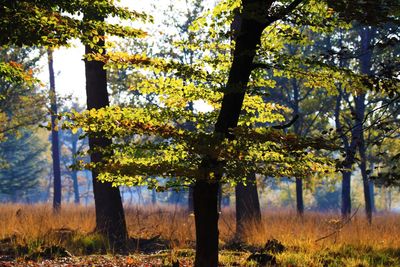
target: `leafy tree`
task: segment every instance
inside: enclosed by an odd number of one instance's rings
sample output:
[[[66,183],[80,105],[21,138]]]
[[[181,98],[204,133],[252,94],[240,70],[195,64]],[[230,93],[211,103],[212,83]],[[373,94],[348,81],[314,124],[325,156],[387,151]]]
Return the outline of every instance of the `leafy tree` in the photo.
[[[146,15],[131,11],[125,8],[116,7],[112,1],[94,1],[78,0],[66,3],[65,1],[21,1],[7,1],[0,6],[2,16],[0,22],[0,46],[4,47],[12,45],[21,46],[40,46],[55,47],[63,45],[68,45],[68,41],[74,38],[80,39],[86,46],[86,63],[88,90],[88,108],[98,107],[96,100],[109,102],[104,93],[99,98],[94,93],[97,85],[106,86],[105,72],[102,68],[102,64],[98,62],[90,62],[90,53],[95,52],[101,53],[104,48],[105,33],[117,36],[128,37],[137,37],[145,35],[143,31],[130,27],[126,27],[119,24],[111,24],[104,21],[105,17],[112,16],[127,20],[146,19]],[[100,192],[95,190],[95,197],[104,200],[108,197],[113,200],[114,207],[106,201],[99,201],[102,203],[96,203],[96,229],[107,237],[111,246],[117,250],[124,249],[124,242],[127,236],[125,224],[123,220],[123,212],[118,189],[108,184],[103,184],[94,179],[94,186],[101,188]],[[16,71],[2,65],[1,71],[11,74]],[[101,83],[96,83],[95,75],[96,71],[103,78]],[[91,145],[101,145],[102,141],[97,143],[92,140]],[[74,15],[84,14],[84,19]],[[96,84],[90,85],[91,78]],[[117,218],[116,222],[110,223]],[[94,160],[99,159],[94,156]]]
[[[111,53],[104,55],[95,54],[94,59],[104,61],[109,68],[134,66],[137,72],[149,74],[136,89],[145,94],[157,95],[156,101],[160,104],[148,103],[141,108],[113,107],[71,114],[74,123],[65,125],[74,129],[81,127],[93,139],[104,135],[117,141],[108,148],[99,149],[104,155],[109,153],[106,161],[86,165],[86,167],[99,170],[99,178],[106,181],[111,181],[116,185],[144,185],[161,190],[170,187],[194,183],[194,195],[197,245],[196,266],[216,266],[218,255],[218,237],[217,222],[218,218],[217,197],[219,184],[225,182],[234,184],[245,181],[249,173],[263,173],[277,177],[287,176],[304,177],[313,173],[329,171],[331,165],[326,159],[301,150],[308,147],[310,152],[320,148],[332,149],[333,146],[322,138],[316,139],[301,138],[291,134],[286,134],[281,130],[293,125],[272,125],[284,120],[283,114],[287,109],[279,105],[264,102],[261,96],[254,93],[249,94],[244,98],[248,83],[263,83],[254,79],[250,80],[250,74],[256,67],[253,61],[264,28],[294,9],[299,2],[294,3],[277,11],[278,17],[261,23],[254,15],[261,11],[261,1],[254,6],[247,2],[243,2],[242,25],[237,38],[235,52],[231,56],[229,43],[214,43],[216,32],[198,45],[194,45],[194,49],[210,49],[209,54],[189,67],[173,60],[148,58],[142,55],[134,55]],[[205,101],[216,108],[209,112],[189,111],[184,108],[190,103],[198,100]],[[198,131],[190,131],[182,127],[181,121],[193,123]],[[216,17],[227,8],[224,3],[214,10]],[[164,176],[167,182],[161,184],[154,176]],[[145,142],[132,136],[146,136],[151,137]],[[221,26],[219,21],[210,27],[210,31]],[[274,127],[264,127],[267,122]],[[222,21],[226,18],[220,15]],[[231,58],[233,62],[230,68]]]
[[[6,69],[11,71],[1,75],[0,80],[0,142],[5,140],[8,135],[18,134],[18,130],[34,125],[43,120],[45,112],[45,99],[43,95],[39,93],[38,86],[32,82],[34,81],[32,75],[33,71],[36,66],[38,59],[30,56],[32,49],[26,48],[14,48],[0,48],[0,54],[1,62],[12,67]],[[21,77],[18,76],[20,73]]]

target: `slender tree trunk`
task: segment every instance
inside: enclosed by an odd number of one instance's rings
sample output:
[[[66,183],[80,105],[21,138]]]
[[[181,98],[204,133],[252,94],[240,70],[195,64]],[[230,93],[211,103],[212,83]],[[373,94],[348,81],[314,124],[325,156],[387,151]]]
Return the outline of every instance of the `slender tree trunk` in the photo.
[[[96,217],[96,231],[104,236],[108,239],[111,249],[115,251],[122,252],[126,251],[126,243],[128,237],[120,191],[118,187],[114,187],[109,183],[103,183],[97,180],[99,173],[95,169],[92,173],[93,177],[93,191],[95,203]],[[109,105],[109,99],[107,89],[107,81],[106,72],[103,62],[85,60],[86,80],[87,109],[98,109]],[[97,147],[106,147],[111,144],[111,140],[106,138],[98,137],[89,137],[89,143],[90,149]],[[97,152],[91,154],[91,162],[102,162],[103,155]],[[88,19],[100,21],[104,21],[104,18],[91,14],[85,14],[84,19]],[[99,52],[85,44],[85,55],[89,54]],[[100,40],[98,43],[99,46],[104,46],[104,40]]]
[[[151,194],[152,198],[151,197],[152,201],[152,205],[156,205],[157,203],[157,199],[156,190],[154,189],[152,189],[152,196]]]
[[[53,188],[54,192],[53,199],[53,211],[58,212],[61,208],[61,178],[60,163],[59,140],[59,136],[57,128],[56,130],[57,110],[57,101],[55,87],[55,79],[53,63],[53,52],[50,48],[47,50],[48,60],[49,75],[50,85],[50,89],[51,111],[51,125],[52,129],[51,131],[52,149],[53,169],[54,179]]]
[[[193,186],[191,185],[189,186],[188,195],[188,213],[193,213],[194,211],[193,194]]]
[[[360,153],[361,161],[360,168],[362,176],[364,193],[365,207],[366,214],[368,222],[371,224],[372,222],[372,205],[370,187],[370,183],[367,172],[366,165],[365,153],[364,146],[360,146],[359,151],[360,149]]]
[[[374,184],[371,180],[369,183],[369,184],[371,199],[371,204],[372,212],[375,213],[376,211],[375,196]]]
[[[71,172],[71,176],[73,181],[74,197],[74,203],[79,205],[80,201],[79,187],[78,180],[78,171],[76,170],[72,170]],[[73,135],[72,140],[72,155],[76,155],[78,151],[77,150],[78,136]],[[76,161],[75,156],[73,162],[75,165]]]
[[[255,173],[251,173],[247,179],[248,183],[246,186],[241,183],[235,187],[236,201],[236,239],[241,241],[245,241],[246,235],[245,229],[250,225],[257,225],[261,223],[261,213],[259,199],[257,190],[256,179]]]
[[[355,149],[355,139],[353,138],[350,145],[347,136],[343,132],[342,126],[340,120],[340,114],[342,95],[342,93],[339,89],[339,95],[337,96],[335,110],[335,123],[337,131],[341,136],[345,148],[346,154],[346,158],[343,164],[342,177],[342,183],[341,206],[341,213],[343,218],[348,218],[351,214],[351,178],[352,172],[351,170],[354,159]]]
[[[300,178],[296,177],[296,204],[297,214],[301,216],[304,214],[304,209],[303,188],[303,180]],[[296,80],[292,79],[293,95],[293,99],[294,103],[293,104],[294,114],[298,115],[300,112],[299,101],[300,103],[300,90]],[[294,124],[294,131],[296,135],[300,135],[300,122],[298,119]]]
[[[218,211],[220,215],[222,211],[222,199],[223,195],[222,184],[219,184],[218,191]]]

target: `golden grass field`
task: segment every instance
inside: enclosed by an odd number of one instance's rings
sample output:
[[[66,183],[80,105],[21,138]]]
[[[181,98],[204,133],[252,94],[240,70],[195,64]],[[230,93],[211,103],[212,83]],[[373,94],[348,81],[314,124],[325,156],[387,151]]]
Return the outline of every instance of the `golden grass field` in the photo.
[[[325,214],[313,212],[306,212],[303,218],[298,217],[294,211],[288,210],[264,210],[262,225],[249,225],[246,244],[261,247],[270,239],[277,239],[288,249],[276,256],[278,261],[283,266],[400,266],[400,215],[391,213],[379,213],[374,216],[372,225],[368,224],[361,208],[351,221],[340,228],[340,214]],[[93,207],[64,205],[60,214],[53,214],[50,205],[34,205],[0,204],[0,239],[12,238],[13,245],[26,245],[34,250],[36,246],[52,245],[63,246],[74,255],[86,254],[84,249],[78,247],[91,242],[90,234],[94,227],[95,216]],[[188,263],[193,255],[194,239],[194,217],[174,206],[126,207],[126,219],[130,237],[147,239],[158,235],[169,244],[169,251],[166,255],[182,255],[189,258]],[[221,248],[227,247],[233,241],[235,226],[233,209],[223,209],[219,223]],[[225,266],[252,265],[245,260],[249,253],[237,253],[222,250],[220,260]],[[74,235],[73,239],[81,242],[66,242],[62,236],[54,234],[55,229],[69,229]],[[316,240],[330,234],[330,236],[317,242]],[[158,256],[163,257],[162,253]]]

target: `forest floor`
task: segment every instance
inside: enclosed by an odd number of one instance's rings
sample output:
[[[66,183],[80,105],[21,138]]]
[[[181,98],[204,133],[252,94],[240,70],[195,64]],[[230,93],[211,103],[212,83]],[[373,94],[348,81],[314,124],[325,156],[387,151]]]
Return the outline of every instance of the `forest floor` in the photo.
[[[113,255],[100,236],[93,233],[95,219],[93,207],[65,205],[59,214],[53,214],[49,205],[33,205],[1,204],[0,209],[0,266],[171,266],[179,261],[179,266],[192,266],[194,257],[194,218],[183,211],[177,206],[160,206],[130,207],[126,208],[126,218],[130,239],[130,253],[126,255]],[[295,212],[288,210],[271,210],[263,212],[263,221],[261,225],[249,224],[246,241],[239,243],[234,240],[234,212],[230,209],[223,209],[220,219],[220,266],[261,266],[263,262],[280,266],[400,266],[400,215],[391,213],[376,214],[370,226],[360,210],[349,222],[342,222],[339,214],[308,212],[300,219]]]

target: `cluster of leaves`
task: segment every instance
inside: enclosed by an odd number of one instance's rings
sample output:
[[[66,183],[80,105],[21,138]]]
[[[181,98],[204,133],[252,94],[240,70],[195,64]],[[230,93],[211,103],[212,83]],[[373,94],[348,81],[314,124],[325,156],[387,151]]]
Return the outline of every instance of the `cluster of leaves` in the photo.
[[[235,43],[226,37],[232,36],[228,26],[232,22],[234,9],[240,6],[239,1],[224,1],[211,12],[204,15],[194,22],[190,40],[178,40],[174,49],[193,53],[193,57],[190,64],[184,64],[172,58],[159,58],[122,52],[110,52],[104,55],[96,54],[88,55],[91,60],[103,61],[108,69],[126,69],[138,80],[131,89],[143,96],[143,102],[140,107],[129,107],[121,108],[117,106],[79,113],[75,112],[66,115],[68,119],[62,126],[76,132],[81,127],[88,136],[113,138],[114,142],[110,147],[93,149],[82,153],[100,152],[105,156],[103,162],[94,164],[81,162],[81,166],[92,169],[97,168],[101,171],[100,179],[111,182],[115,185],[144,185],[161,190],[166,187],[190,184],[196,179],[201,179],[206,173],[223,174],[222,182],[234,184],[244,182],[249,173],[254,172],[276,177],[309,177],[315,174],[327,175],[335,171],[335,163],[316,150],[334,150],[339,147],[321,136],[314,138],[303,138],[272,127],[284,122],[291,112],[290,108],[264,100],[266,91],[256,89],[275,87],[275,81],[261,72],[254,71],[249,84],[250,92],[245,98],[238,127],[231,130],[231,138],[225,139],[214,132],[214,127],[220,106],[232,58],[232,48]],[[304,67],[307,62],[303,59],[287,58],[287,64],[282,64],[286,42],[288,35],[298,35],[297,31],[288,26],[284,23],[270,26],[263,38],[263,46],[257,57],[259,61],[270,62],[272,58],[275,69],[281,68],[281,72],[275,71],[276,76],[295,76],[294,67],[309,82],[313,81],[318,88],[325,86],[314,82],[323,67],[330,71],[326,76],[340,78],[341,74],[321,64],[314,68],[316,75],[309,75]],[[325,78],[324,84],[334,84],[336,80]],[[211,164],[204,164],[207,158],[218,159]],[[310,36],[304,35],[302,42],[310,42]],[[154,101],[146,102],[147,95],[152,95]],[[167,178],[167,183],[158,181],[160,177]],[[331,16],[329,9],[325,16]]]
[[[112,24],[105,22],[81,19],[81,14],[94,14],[99,17],[107,17],[112,16],[127,20],[146,20],[150,19],[144,14],[128,10],[127,8],[117,7],[113,1],[99,1],[77,0],[67,2],[63,1],[29,1],[20,0],[16,1],[7,1],[0,6],[2,15],[0,22],[0,45],[6,45],[49,46],[54,47],[68,44],[71,39],[79,39],[88,44],[96,45],[98,38],[102,38],[103,32],[124,37],[131,36],[133,37],[145,35],[143,31],[118,24]]]
[[[44,112],[45,100],[42,94],[38,93],[37,79],[33,77],[33,70],[39,58],[33,58],[28,55],[33,51],[27,48],[15,48],[0,49],[0,59],[5,62],[0,63],[0,71],[6,74],[1,76],[0,81],[0,142],[6,138],[6,134],[17,133],[19,128],[36,124],[44,117]]]
[[[232,131],[237,139],[231,141],[226,139],[222,142],[220,137],[203,128],[209,120],[199,114],[191,114],[187,111],[180,114],[186,113],[192,121],[196,120],[198,126],[196,131],[186,130],[183,123],[174,123],[169,115],[174,113],[173,110],[165,108],[160,110],[158,106],[153,106],[152,111],[148,105],[146,108],[126,108],[112,107],[96,110],[91,110],[80,113],[75,112],[67,115],[71,121],[64,123],[64,127],[71,128],[74,132],[81,128],[88,134],[97,137],[103,136],[115,139],[114,144],[109,147],[94,150],[108,156],[104,161],[96,164],[80,162],[84,167],[101,169],[100,179],[112,182],[116,185],[146,185],[160,189],[166,184],[159,185],[155,177],[180,178],[179,180],[171,179],[167,183],[166,187],[190,183],[197,178],[201,178],[205,170],[200,167],[204,155],[212,155],[218,159],[219,163],[212,167],[212,172],[219,172],[224,174],[224,182],[229,182],[233,184],[244,179],[250,171],[278,177],[288,176],[305,177],[318,172],[332,172],[334,167],[328,159],[309,153],[317,149],[335,149],[336,147],[328,143],[322,138],[318,140],[314,139],[301,138],[294,135],[286,135],[282,131],[263,127],[252,129],[248,127],[240,127]]]

